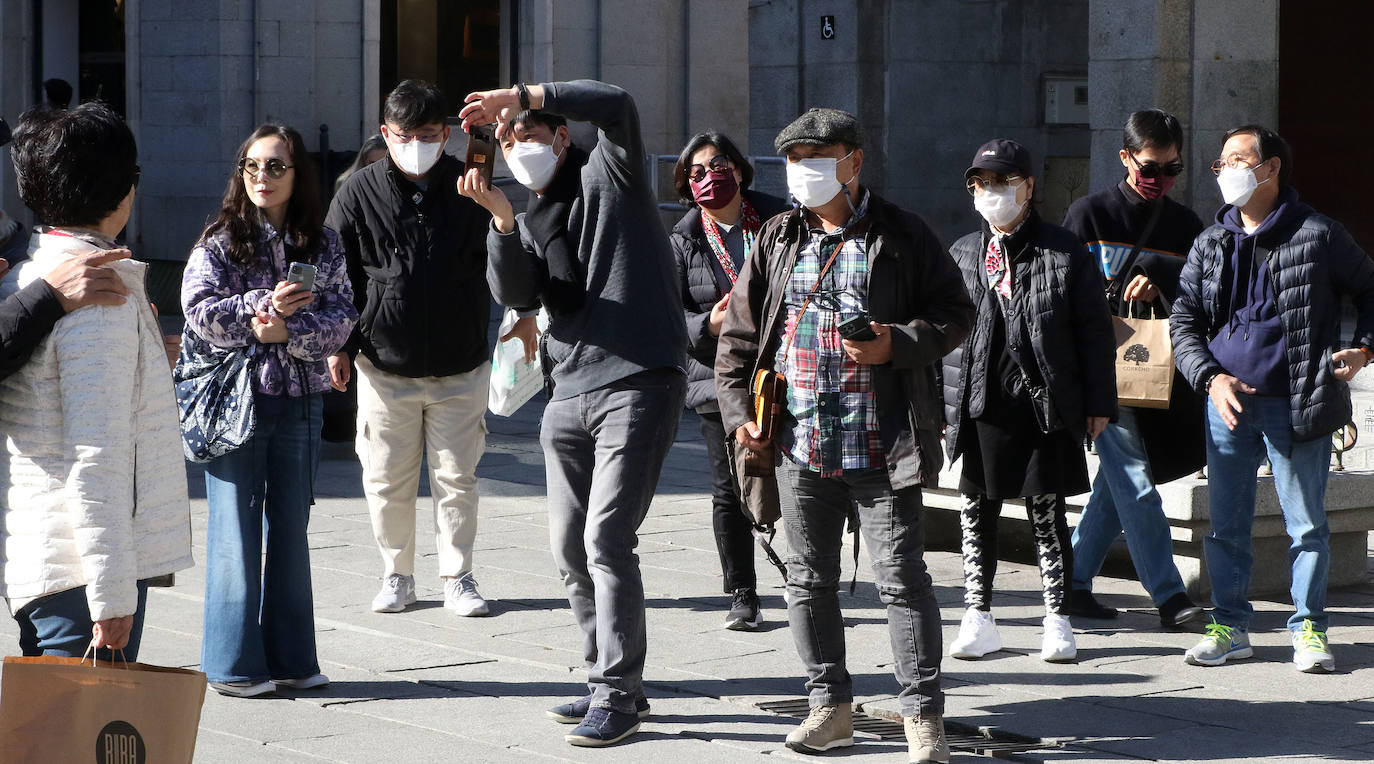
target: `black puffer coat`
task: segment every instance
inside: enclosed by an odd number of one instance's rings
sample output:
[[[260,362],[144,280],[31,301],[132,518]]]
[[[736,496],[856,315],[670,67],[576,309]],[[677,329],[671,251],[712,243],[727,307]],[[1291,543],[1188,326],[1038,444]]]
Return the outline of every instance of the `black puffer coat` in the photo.
[[[1007,315],[1007,337],[1029,336],[1030,348],[1012,346],[1012,351],[1028,361],[1033,358],[1042,385],[1031,382],[1028,387],[1037,418],[1046,433],[1066,429],[1083,433],[1088,416],[1112,417],[1116,416],[1115,339],[1098,264],[1075,233],[1043,221],[1033,210],[1027,222],[1008,241],[1013,279],[1011,305]],[[962,454],[961,425],[970,407],[982,409],[982,400],[970,401],[970,390],[981,396],[980,386],[969,386],[969,377],[981,379],[990,372],[990,348],[973,348],[974,338],[988,336],[993,316],[981,308],[973,334],[945,358],[942,376],[946,423],[946,448],[951,460]],[[985,223],[980,230],[958,239],[950,250],[974,304],[980,306],[988,290],[984,261],[990,231]]]
[[[1295,441],[1325,437],[1350,421],[1352,408],[1347,384],[1335,378],[1331,353],[1340,349],[1340,297],[1347,294],[1353,299],[1358,315],[1352,346],[1374,347],[1374,265],[1341,224],[1302,205],[1298,212],[1256,236],[1257,257],[1266,257],[1273,289],[1277,302],[1286,346],[1291,417]],[[1194,389],[1205,394],[1206,383],[1214,374],[1226,372],[1207,346],[1232,316],[1230,295],[1219,286],[1231,283],[1234,235],[1219,224],[1207,228],[1195,241],[1180,278],[1178,299],[1174,302],[1171,317],[1171,335],[1177,367]],[[1230,208],[1226,206],[1218,214],[1219,221]]]
[[[705,235],[700,210],[694,207],[688,211],[671,232],[670,239],[676,263],[688,334],[688,388],[685,407],[695,409],[705,404],[715,404],[716,398],[713,367],[718,340],[708,329],[710,309],[725,295],[719,289],[715,271],[720,267]],[[789,208],[784,200],[767,194],[745,190],[743,195],[754,207],[763,222]]]

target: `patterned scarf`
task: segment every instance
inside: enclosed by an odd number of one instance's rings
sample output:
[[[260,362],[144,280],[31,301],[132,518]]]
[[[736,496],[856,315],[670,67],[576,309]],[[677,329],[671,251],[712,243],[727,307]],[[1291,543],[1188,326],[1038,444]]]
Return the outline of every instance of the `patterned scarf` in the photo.
[[[1011,294],[1010,270],[1005,261],[997,235],[989,236],[989,242],[985,257],[985,271],[990,289],[995,289],[1004,299],[1010,299]]]
[[[703,209],[701,213],[703,226],[709,245],[716,256],[729,280],[733,284],[737,280],[738,276],[718,225]],[[755,236],[762,224],[757,212],[747,199],[742,199],[741,225],[744,239],[744,256],[746,260],[751,250]]]

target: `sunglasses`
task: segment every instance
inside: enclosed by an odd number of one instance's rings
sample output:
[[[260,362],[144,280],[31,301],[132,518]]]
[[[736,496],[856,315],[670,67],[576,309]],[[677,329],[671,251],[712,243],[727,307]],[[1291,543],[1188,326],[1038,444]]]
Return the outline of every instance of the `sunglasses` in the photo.
[[[248,176],[256,178],[264,171],[268,178],[275,180],[282,178],[288,170],[292,169],[294,165],[288,165],[278,159],[269,159],[264,164],[253,158],[244,157],[239,160],[237,166],[239,172]]]
[[[719,154],[708,161],[707,165],[697,164],[693,164],[687,168],[687,175],[689,179],[694,182],[698,182],[703,179],[708,172],[722,172],[727,170],[731,167],[728,158]]]
[[[1161,176],[1175,177],[1182,173],[1185,165],[1179,160],[1162,165],[1153,161],[1140,162],[1134,155],[1128,153],[1132,161],[1136,166],[1141,177],[1151,179]]]
[[[998,176],[992,179],[986,179],[976,175],[969,178],[966,184],[966,189],[970,195],[976,195],[978,190],[998,192],[1002,192],[1011,187],[1018,187],[1025,178],[1017,175]]]

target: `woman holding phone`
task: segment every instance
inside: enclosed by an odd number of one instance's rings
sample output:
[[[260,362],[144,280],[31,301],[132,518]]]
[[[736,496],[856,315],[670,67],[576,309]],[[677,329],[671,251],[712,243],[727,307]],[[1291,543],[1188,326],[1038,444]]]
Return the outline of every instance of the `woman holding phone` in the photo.
[[[218,216],[204,231],[190,256],[183,279],[182,306],[186,321],[184,344],[191,353],[204,343],[220,348],[250,348],[256,422],[252,437],[242,447],[209,461],[206,471],[208,510],[205,611],[201,666],[216,692],[239,697],[262,695],[280,687],[306,689],[328,684],[317,663],[306,530],[319,447],[322,412],[321,393],[331,386],[325,359],[343,346],[357,317],[339,238],[322,224],[324,214],[314,168],[298,131],[282,125],[261,125],[239,148]],[[260,562],[266,534],[266,563]]]

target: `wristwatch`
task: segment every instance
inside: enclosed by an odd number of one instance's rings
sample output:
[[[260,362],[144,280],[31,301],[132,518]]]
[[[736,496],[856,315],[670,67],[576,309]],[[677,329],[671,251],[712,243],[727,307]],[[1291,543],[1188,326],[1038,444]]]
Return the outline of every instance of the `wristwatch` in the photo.
[[[514,87],[516,88],[521,111],[528,111],[530,108],[530,99],[528,87],[522,83],[516,83]]]

